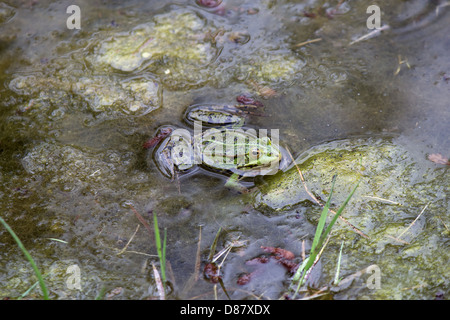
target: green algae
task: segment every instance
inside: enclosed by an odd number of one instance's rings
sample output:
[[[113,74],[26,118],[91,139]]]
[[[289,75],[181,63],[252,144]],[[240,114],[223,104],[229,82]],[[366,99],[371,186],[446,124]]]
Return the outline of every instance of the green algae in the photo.
[[[114,181],[116,168],[119,163],[101,161],[97,156],[84,152],[80,149],[68,146],[59,146],[55,144],[42,143],[29,151],[22,160],[22,164],[27,172],[34,175],[41,175],[52,185],[56,186],[60,189],[66,191],[70,191],[78,189],[87,189],[94,190],[102,186],[111,185],[106,180]]]
[[[244,82],[252,81],[259,85],[265,85],[276,86],[284,81],[293,81],[298,75],[305,63],[301,58],[294,54],[286,46],[274,49],[274,44],[260,41],[261,35],[255,35],[255,41],[248,35],[245,41],[236,41],[235,34],[242,34],[230,31],[228,26],[222,25],[192,12],[181,10],[174,10],[173,12],[156,15],[152,22],[136,26],[132,31],[115,34],[108,40],[102,41],[91,60],[99,69],[103,65],[108,65],[114,69],[126,72],[134,72],[140,70],[150,70],[161,77],[163,82],[167,87],[179,90],[187,87],[190,88],[208,84],[218,87],[227,86],[234,78]],[[219,61],[215,61],[219,53],[223,58]],[[270,30],[274,35],[278,30]]]
[[[288,83],[296,78],[300,74],[301,70],[305,64],[302,60],[296,57],[289,52],[283,53],[269,51],[260,55],[255,55],[251,60],[243,62],[240,64],[238,77],[244,77],[248,80],[255,81],[260,85],[264,85],[275,86],[279,83]]]
[[[62,102],[64,98],[69,99],[72,95],[76,95],[80,100],[86,103],[88,110],[96,113],[113,114],[115,119],[129,115],[142,115],[152,111],[160,106],[160,89],[158,84],[154,80],[143,77],[122,80],[111,76],[102,75],[76,78],[70,75],[69,79],[62,77],[39,77],[32,75],[28,76],[19,76],[10,81],[9,87],[18,94],[26,96],[30,99],[28,103],[21,107],[21,111],[29,111],[38,110],[41,112],[46,109],[53,109],[51,113],[53,120],[58,119],[58,113],[57,108],[61,108]]]
[[[347,276],[373,264],[378,265],[382,273],[382,287],[372,291],[367,288],[358,298],[362,297],[403,299],[413,296],[421,296],[425,288],[446,291],[449,285],[448,276],[450,269],[445,261],[450,258],[445,248],[448,244],[448,231],[445,227],[448,223],[448,213],[449,205],[447,197],[449,176],[448,169],[432,166],[424,159],[417,159],[404,147],[388,138],[361,138],[341,141],[336,141],[319,145],[305,152],[296,160],[299,168],[294,167],[273,177],[265,179],[255,197],[255,208],[269,216],[290,214],[301,208],[307,208],[304,217],[313,223],[317,223],[320,210],[315,202],[306,191],[297,169],[301,170],[308,190],[318,199],[326,199],[329,191],[332,177],[337,174],[337,178],[333,202],[338,204],[342,202],[352,185],[361,180],[359,188],[352,198],[344,215],[346,219],[370,238],[363,239],[347,225],[342,222],[334,227],[332,241],[337,244],[342,242],[351,243],[350,249],[352,253],[346,259],[346,270]],[[330,280],[335,266],[331,263],[325,266],[323,270]],[[336,261],[338,250],[332,252],[326,259]],[[349,297],[344,291],[339,293],[344,297]]]
[[[14,16],[15,15],[15,11],[13,7],[11,7],[6,4],[2,2],[0,2],[0,24],[5,23],[6,23],[11,20]]]
[[[215,54],[210,44],[202,39],[203,35],[202,30],[205,24],[203,20],[195,14],[190,12],[169,13],[155,16],[154,21],[147,24],[143,24],[136,27],[130,32],[116,35],[110,40],[102,43],[96,56],[96,62],[109,65],[115,69],[128,72],[133,71],[140,67],[142,63],[148,60],[152,63],[156,63],[159,60],[167,60],[164,72],[171,72],[172,61],[181,60],[183,64],[193,64],[199,67],[209,62]]]

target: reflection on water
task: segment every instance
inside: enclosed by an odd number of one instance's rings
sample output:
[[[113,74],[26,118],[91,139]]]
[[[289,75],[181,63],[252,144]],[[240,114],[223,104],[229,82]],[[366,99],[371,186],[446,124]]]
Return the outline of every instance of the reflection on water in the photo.
[[[67,4],[53,1],[0,1],[0,168],[2,217],[13,227],[49,277],[50,290],[55,298],[94,298],[104,284],[111,291],[119,286],[124,290],[113,298],[145,298],[158,295],[150,265],[156,252],[152,235],[144,228],[136,229],[140,222],[130,208],[130,203],[151,225],[152,213],[157,211],[161,227],[167,229],[172,292],[170,298],[213,298],[213,284],[194,275],[199,234],[201,230],[200,259],[206,261],[217,230],[223,228],[216,250],[231,248],[222,268],[224,284],[234,298],[252,298],[248,291],[276,300],[285,293],[288,274],[279,264],[270,262],[247,287],[236,284],[239,274],[249,272],[248,261],[262,254],[259,246],[285,247],[300,258],[303,239],[307,250],[315,230],[315,219],[307,220],[315,206],[309,203],[270,219],[255,205],[252,194],[240,194],[224,187],[227,174],[200,169],[186,176],[164,177],[151,159],[152,151],[141,146],[165,127],[190,129],[183,118],[187,107],[193,105],[235,105],[242,96],[262,102],[257,110],[246,113],[245,124],[251,128],[279,129],[281,144],[289,149],[293,159],[321,143],[358,136],[391,136],[419,163],[420,171],[446,175],[446,169],[427,162],[427,155],[433,153],[448,157],[449,85],[449,41],[446,31],[450,7],[446,1],[393,1],[381,4],[381,24],[390,28],[369,39],[364,38],[370,31],[366,25],[368,1],[310,1],[306,3],[294,1],[222,1],[220,5],[212,6],[200,1],[184,1],[168,4],[164,1],[131,1],[107,4],[85,0],[78,3],[81,10],[81,30],[66,29]],[[1,295],[15,297],[23,293],[35,280],[19,271],[28,266],[12,249],[6,249],[0,265]],[[432,298],[439,290],[448,291],[448,274],[437,274],[402,291],[394,276],[381,295],[387,298]],[[448,237],[448,210],[426,215],[429,228],[421,242],[441,249]],[[85,285],[82,292],[69,291],[65,285],[65,268],[79,263]],[[354,285],[339,293],[338,298],[377,297],[377,293]],[[423,258],[436,252],[415,251],[416,244],[398,249]],[[320,286],[326,286],[333,270],[317,270]],[[366,241],[346,230],[340,237],[359,242]],[[0,245],[13,244],[5,231],[0,230]],[[445,191],[435,193],[435,202],[446,206]],[[367,266],[347,266],[343,269],[350,275]],[[391,265],[402,274],[407,271],[400,260]],[[383,228],[399,228],[415,218],[408,215],[402,225],[390,225]],[[386,249],[383,259],[391,259],[394,253]],[[256,178],[256,185],[265,186],[267,180]],[[391,246],[379,241],[374,250]],[[428,274],[434,270],[421,265],[420,270]],[[237,241],[244,241],[244,246],[230,246]],[[341,244],[330,244],[330,253]],[[48,238],[58,238],[68,243],[53,241]]]

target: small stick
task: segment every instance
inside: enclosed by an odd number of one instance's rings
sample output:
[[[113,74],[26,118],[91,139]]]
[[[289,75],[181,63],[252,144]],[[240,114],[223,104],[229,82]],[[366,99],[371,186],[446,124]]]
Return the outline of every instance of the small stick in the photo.
[[[302,256],[302,260],[303,262],[306,258],[305,245],[305,240],[302,240],[302,253],[301,251]]]
[[[396,238],[399,238],[409,230],[415,223],[423,213],[426,209],[428,207],[429,203],[423,208],[423,209],[420,213],[415,219],[408,227],[409,228],[407,228]]]
[[[197,281],[199,278],[199,274],[201,262],[201,234],[202,236],[201,224],[199,227],[199,236],[197,249],[196,256],[195,267],[194,274],[195,276],[194,281]]]
[[[352,45],[361,41],[369,39],[376,36],[382,32],[380,31],[382,31],[386,30],[390,28],[389,25],[385,25],[380,28],[376,29],[361,37],[351,42],[349,45]]]
[[[400,203],[396,202],[386,199],[377,197],[369,196],[361,196],[363,197],[372,199],[377,200],[378,200],[390,203],[397,205],[403,205]]]
[[[165,300],[165,293],[163,284],[160,276],[158,271],[153,262],[152,263],[152,264],[155,280],[158,291],[159,292],[160,300]]]
[[[410,244],[410,243],[403,240],[397,238],[390,235],[386,235],[386,237],[390,238],[403,244],[408,244],[406,245]]]
[[[308,44],[318,42],[322,40],[322,38],[317,38],[315,39],[314,39],[302,42],[297,44],[293,46],[294,48],[301,47]]]
[[[125,251],[122,253],[131,253],[141,255],[148,257],[158,257],[158,255],[147,254],[147,253],[137,251],[129,250],[130,251]]]
[[[449,230],[449,229],[442,219],[441,218],[439,215],[438,217],[446,229],[448,232]]]
[[[394,71],[394,76],[397,76],[399,73],[401,69],[401,65],[405,63],[407,66],[409,70],[412,67],[409,64],[407,59],[403,60],[402,61],[401,55],[398,55],[398,66],[395,72]]]
[[[436,7],[436,17],[439,13],[440,8],[447,7],[445,6],[450,6],[450,2],[446,2],[446,3],[441,4]]]
[[[127,248],[135,236],[140,227],[139,223],[135,231],[123,249],[116,254],[119,255],[123,253]]]
[[[148,231],[150,235],[153,235],[153,231],[154,232],[149,225],[145,220],[136,210],[130,203],[129,205],[131,209],[135,214],[137,218],[144,226]]]
[[[184,287],[182,291],[182,294],[189,291],[199,279],[200,270],[201,262],[201,254],[200,256],[201,248],[201,227],[200,225],[199,236],[198,245],[197,249],[195,265],[194,269],[194,273],[190,276]]]

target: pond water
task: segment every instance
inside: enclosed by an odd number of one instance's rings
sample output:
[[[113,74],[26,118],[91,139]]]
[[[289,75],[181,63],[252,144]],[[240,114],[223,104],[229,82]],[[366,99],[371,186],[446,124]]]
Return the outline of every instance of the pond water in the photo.
[[[334,173],[338,175],[332,206],[338,208],[358,180],[360,185],[336,226],[309,279],[310,290],[301,291],[298,297],[349,299],[420,299],[449,298],[449,171],[450,69],[448,28],[450,24],[450,7],[447,1],[432,0],[391,1],[381,4],[381,30],[367,29],[368,9],[372,1],[165,1],[76,1],[80,11],[80,29],[70,29],[72,1],[0,1],[0,214],[20,238],[42,271],[52,299],[94,299],[103,289],[107,299],[151,299],[160,297],[152,265],[159,266],[153,231],[153,214],[157,214],[160,231],[167,231],[167,299],[228,299],[270,299],[291,298],[292,270],[260,246],[289,250],[296,256],[288,262],[297,265],[309,254],[321,209],[315,200],[326,202]],[[168,177],[155,160],[158,147],[142,147],[165,128],[193,130],[185,115],[191,105],[236,105],[242,94],[259,102],[245,112],[245,128],[279,130],[279,143],[291,153],[283,155],[285,163],[295,160],[305,177],[306,190],[293,163],[274,175],[245,179],[250,192],[243,193],[224,186],[229,174],[202,167]],[[18,298],[36,282],[33,271],[7,231],[0,227],[0,297]],[[216,251],[226,250],[217,262],[223,287],[203,275],[213,243],[220,228]],[[79,267],[81,290],[71,286],[69,266]],[[333,284],[339,252],[343,242],[340,269],[341,286]],[[375,286],[367,268],[373,266],[381,272]],[[37,287],[26,297],[38,299],[42,296]]]

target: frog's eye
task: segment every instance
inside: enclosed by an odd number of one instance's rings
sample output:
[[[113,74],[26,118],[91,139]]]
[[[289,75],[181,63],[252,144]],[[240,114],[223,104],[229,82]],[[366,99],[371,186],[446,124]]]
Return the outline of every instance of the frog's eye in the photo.
[[[254,148],[253,150],[252,148],[252,152],[251,150],[253,156],[255,157],[259,157],[260,153],[260,150],[258,148]]]

